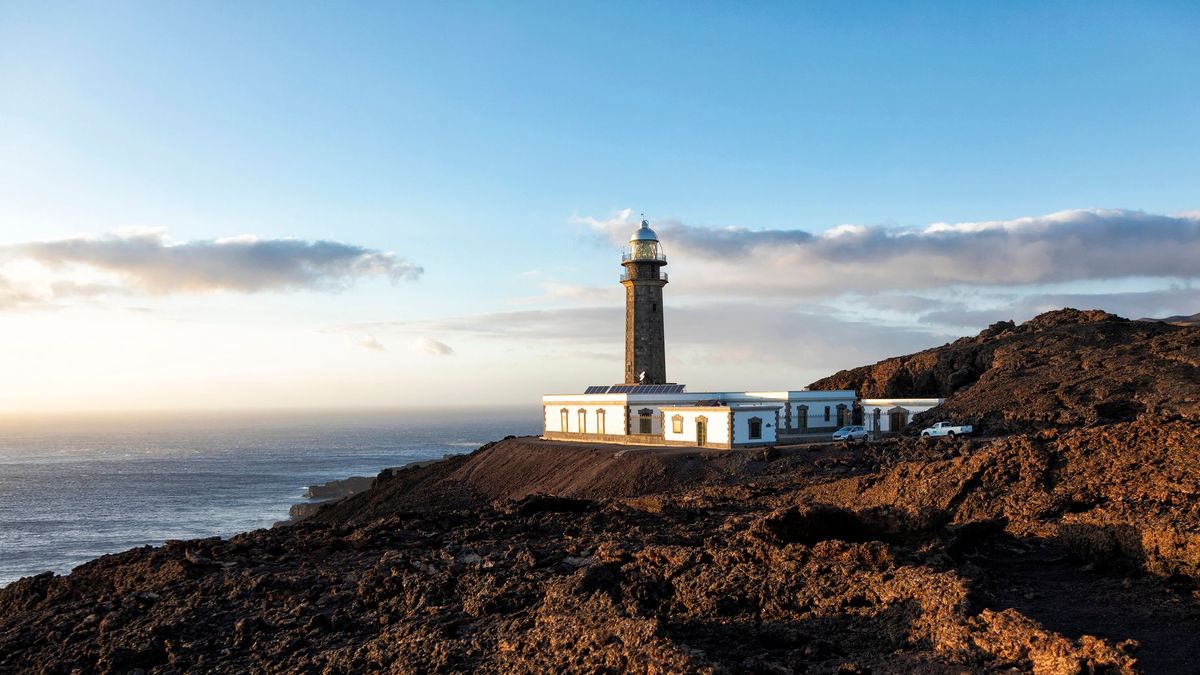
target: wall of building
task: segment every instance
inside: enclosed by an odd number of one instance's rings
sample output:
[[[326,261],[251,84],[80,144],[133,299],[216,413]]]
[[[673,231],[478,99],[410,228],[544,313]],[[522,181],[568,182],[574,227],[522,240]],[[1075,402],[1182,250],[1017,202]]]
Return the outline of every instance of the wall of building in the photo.
[[[756,410],[754,411],[735,411],[733,418],[733,445],[767,445],[775,443],[777,436],[776,410]],[[760,438],[750,438],[750,420],[757,417],[762,421],[761,434]]]
[[[706,447],[729,447],[731,442],[729,425],[728,421],[729,413],[728,408],[722,408],[683,410],[668,409],[664,411],[665,423],[666,428],[663,434],[664,439],[669,442],[692,444],[697,444],[697,421],[699,417],[704,417],[707,421],[707,438]],[[682,432],[674,432],[673,419],[676,415],[682,417]]]
[[[650,421],[650,435],[656,435],[661,436],[663,427],[662,410],[662,405],[638,404],[631,403],[629,405],[630,423],[631,435],[642,435],[642,431],[641,422],[643,418],[643,412],[649,411],[648,417]]]
[[[795,390],[793,391],[763,391],[747,392],[729,400],[740,400],[745,402],[766,401],[777,401],[785,405],[780,412],[780,433],[795,433],[831,431],[841,426],[838,419],[838,405],[844,406],[848,416],[852,413],[854,404],[857,399],[857,393],[851,390]],[[829,407],[829,420],[825,418],[825,406]]]
[[[670,439],[670,435],[664,434],[662,411],[666,406],[690,406],[702,401],[718,400],[733,404],[779,403],[790,407],[791,426],[785,420],[785,408],[781,408],[777,427],[773,412],[764,415],[764,424],[769,421],[772,434],[797,433],[801,428],[796,417],[801,405],[808,405],[805,431],[812,432],[832,431],[840,426],[837,413],[839,404],[852,412],[855,399],[854,392],[832,391],[764,391],[760,392],[691,392],[663,395],[617,394],[577,394],[549,395],[542,397],[545,414],[544,432],[548,434],[579,434],[578,411],[581,407],[587,411],[587,423],[583,433],[589,436],[602,436],[611,441],[611,436],[631,434],[630,442],[637,442],[633,437],[640,435],[639,410],[650,410],[650,434]],[[594,412],[601,407],[607,413],[605,434],[598,434]],[[567,430],[562,431],[559,416],[563,407],[569,410]],[[737,444],[758,443],[749,439],[746,425],[745,436],[726,441]],[[629,412],[629,428],[623,427],[626,407]],[[825,418],[825,406],[829,406],[829,420]],[[723,431],[723,437],[728,437],[728,431]]]
[[[941,404],[942,399],[864,399],[861,403],[863,410],[863,423],[868,431],[883,433],[890,433],[901,430],[893,427],[892,420],[892,412],[903,412],[905,416],[905,426],[910,424],[914,415],[928,410]],[[879,414],[877,419],[876,410]]]
[[[844,424],[849,424],[849,420],[839,424],[839,405],[850,414],[853,409],[854,399],[840,399],[808,400],[797,402],[790,402],[791,408],[791,426],[789,430],[794,431],[815,432],[835,430]]]
[[[596,403],[562,402],[558,404],[544,404],[544,431],[560,433],[580,433],[614,435],[626,435],[625,406],[621,403]],[[561,413],[562,409],[567,409],[567,430],[561,427]],[[604,431],[600,430],[598,424],[598,413],[604,410]],[[585,429],[579,427],[579,412],[582,408],[585,413]]]

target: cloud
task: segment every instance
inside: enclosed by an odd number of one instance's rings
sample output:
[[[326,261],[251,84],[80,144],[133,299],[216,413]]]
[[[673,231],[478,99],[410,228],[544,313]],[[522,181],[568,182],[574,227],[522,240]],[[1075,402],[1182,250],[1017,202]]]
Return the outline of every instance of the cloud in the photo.
[[[936,223],[920,229],[871,225],[841,225],[815,234],[802,230],[755,230],[739,227],[722,228],[688,225],[670,219],[653,223],[668,254],[688,265],[688,275],[672,275],[673,284],[683,292],[701,294],[813,297],[852,291],[863,293],[934,288],[958,285],[1025,285],[1135,277],[1200,278],[1200,217],[1193,213],[1160,215],[1128,210],[1076,209],[1040,216],[998,221]],[[607,219],[573,217],[572,222],[583,225],[614,243],[624,243],[637,222],[626,209]]]
[[[915,314],[940,309],[946,309],[948,305],[958,307],[962,303],[951,303],[944,300],[915,295],[886,293],[882,294],[865,296],[860,300],[863,304],[873,309]]]
[[[434,356],[452,356],[455,352],[450,346],[436,339],[426,336],[421,336],[414,339],[410,345],[411,350],[419,354]]]
[[[475,338],[516,340],[529,343],[541,341],[574,341],[590,343],[594,341],[619,343],[624,330],[623,311],[617,307],[577,307],[558,310],[533,310],[489,313],[425,320],[372,322],[347,326],[348,329],[388,330],[421,335],[428,334],[452,334]]]
[[[354,345],[371,351],[383,352],[387,351],[383,344],[370,334],[355,336],[351,339]]]
[[[363,278],[382,278],[395,282],[418,279],[424,269],[391,253],[338,242],[289,239],[263,239],[247,236],[223,239],[170,242],[162,231],[140,231],[127,233],[23,243],[0,247],[0,263],[36,264],[56,275],[99,274],[111,277],[102,283],[78,283],[68,278],[55,281],[41,295],[45,303],[57,298],[136,293],[153,295],[216,292],[252,293],[300,290],[338,291]]]
[[[972,309],[961,303],[947,303],[943,308],[923,314],[918,318],[921,323],[967,329],[980,329],[994,322],[1004,320],[1024,321],[1043,312],[1066,307],[1085,309],[1099,309],[1132,319],[1183,314],[1188,315],[1200,311],[1200,287],[1194,288],[1187,285],[1174,285],[1168,288],[1145,291],[1080,293],[1047,292],[1015,297],[997,307],[978,309]]]
[[[37,295],[13,283],[0,275],[0,311],[23,309],[43,305],[43,299]]]
[[[973,310],[960,306],[934,311],[921,315],[918,320],[924,324],[957,327],[963,327],[969,329],[979,329],[998,321],[1012,320],[1014,315],[1014,309],[1010,307],[1001,309],[979,310]]]
[[[570,284],[551,281],[543,281],[538,284],[542,292],[537,295],[515,298],[511,301],[515,304],[533,304],[547,302],[559,302],[575,304],[592,304],[609,301],[618,302],[624,297],[624,289],[614,283],[607,286],[595,286],[579,284]]]
[[[714,303],[702,305],[670,306],[665,314],[668,357],[699,366],[718,364],[759,368],[764,364],[805,364],[825,372],[946,342],[946,332],[918,327],[895,327],[836,317],[819,304],[800,308],[777,304],[741,303]],[[428,333],[509,343],[537,351],[566,350],[561,352],[593,359],[599,354],[610,356],[619,371],[623,357],[624,313],[619,307],[572,307],[566,308],[477,314],[431,320],[377,322],[347,326],[343,330],[385,331],[416,335],[415,345]]]

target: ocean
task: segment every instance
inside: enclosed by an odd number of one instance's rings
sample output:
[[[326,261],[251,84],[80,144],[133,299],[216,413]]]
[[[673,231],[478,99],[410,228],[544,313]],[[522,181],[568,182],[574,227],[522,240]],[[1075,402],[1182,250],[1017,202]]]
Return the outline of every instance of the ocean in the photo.
[[[484,443],[507,436],[539,433],[538,409],[442,411],[320,411],[219,414],[207,413],[0,420],[0,585],[48,570],[61,574],[97,556],[173,539],[221,536],[267,527],[287,518],[289,506],[302,501],[306,486],[355,475],[374,476],[382,469],[471,451]]]

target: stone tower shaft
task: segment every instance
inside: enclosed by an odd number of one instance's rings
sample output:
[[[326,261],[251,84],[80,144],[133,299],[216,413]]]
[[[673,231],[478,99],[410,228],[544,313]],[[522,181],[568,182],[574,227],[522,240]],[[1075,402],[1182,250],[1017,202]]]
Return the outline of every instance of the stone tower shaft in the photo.
[[[622,264],[626,271],[620,277],[626,292],[625,381],[629,384],[667,384],[665,368],[665,342],[663,312],[663,288],[667,282],[667,276],[660,269],[667,264],[656,235],[644,219],[630,241],[630,249],[623,257]]]

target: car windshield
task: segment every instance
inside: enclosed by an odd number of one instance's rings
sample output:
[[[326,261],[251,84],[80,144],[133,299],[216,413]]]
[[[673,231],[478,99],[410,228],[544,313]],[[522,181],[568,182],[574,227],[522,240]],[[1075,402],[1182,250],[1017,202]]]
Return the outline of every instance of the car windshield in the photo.
[[[848,432],[854,429],[854,427],[850,426],[846,426],[837,430],[835,433],[839,433]]]

